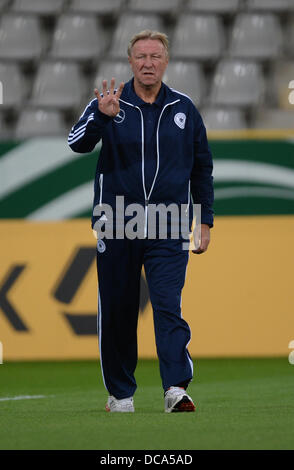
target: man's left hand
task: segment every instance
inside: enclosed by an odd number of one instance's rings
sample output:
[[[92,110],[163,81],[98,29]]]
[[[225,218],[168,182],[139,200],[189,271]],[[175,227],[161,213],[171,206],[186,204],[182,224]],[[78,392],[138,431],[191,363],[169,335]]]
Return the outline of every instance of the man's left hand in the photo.
[[[200,254],[204,253],[207,249],[210,241],[210,227],[206,224],[201,224],[201,237],[200,246],[196,249],[198,250],[193,250],[191,251],[195,254]]]

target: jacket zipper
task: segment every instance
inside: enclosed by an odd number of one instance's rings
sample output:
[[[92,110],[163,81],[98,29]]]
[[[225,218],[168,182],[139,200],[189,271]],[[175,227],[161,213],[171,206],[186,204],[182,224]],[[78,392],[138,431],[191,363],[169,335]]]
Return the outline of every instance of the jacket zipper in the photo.
[[[156,137],[157,155],[157,166],[154,178],[148,195],[147,194],[145,184],[144,163],[145,159],[144,152],[144,122],[142,110],[137,106],[134,107],[139,110],[141,117],[141,122],[142,144],[142,176],[143,188],[145,200],[145,209],[144,234],[144,238],[148,237],[147,236],[148,212],[148,206],[149,202],[155,183],[158,174],[159,168],[159,127],[162,116],[165,109],[169,106],[176,103],[176,102],[180,101],[179,99],[173,102],[168,103],[164,106],[159,117],[157,125]]]
[[[144,210],[145,214],[144,229],[144,238],[148,237],[147,236],[148,209],[148,206],[151,194],[153,190],[158,173],[159,169],[159,127],[162,116],[164,111],[167,107],[176,103],[180,101],[180,98],[174,101],[166,104],[163,108],[159,117],[157,125],[156,137],[157,155],[157,166],[154,178],[148,196],[147,194],[145,185],[144,162],[145,162],[144,149],[144,121],[143,114],[139,106],[136,106],[121,99],[119,100],[139,110],[141,118],[141,126],[142,148],[141,150],[142,154],[142,178],[143,188],[145,200],[145,206]]]
[[[100,174],[99,181],[100,192],[99,203],[100,208],[102,205],[102,199],[103,183],[103,174]]]
[[[185,211],[187,213],[189,209],[190,205],[191,195],[190,191],[190,187],[191,183],[189,179],[188,190],[188,200],[187,205]]]

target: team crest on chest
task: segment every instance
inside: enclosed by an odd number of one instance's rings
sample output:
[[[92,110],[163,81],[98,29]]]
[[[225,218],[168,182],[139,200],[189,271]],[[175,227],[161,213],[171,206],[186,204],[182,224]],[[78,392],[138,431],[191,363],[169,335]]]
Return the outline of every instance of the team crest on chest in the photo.
[[[175,124],[180,128],[183,129],[185,128],[186,116],[184,113],[180,112],[176,114],[175,113],[174,120]]]

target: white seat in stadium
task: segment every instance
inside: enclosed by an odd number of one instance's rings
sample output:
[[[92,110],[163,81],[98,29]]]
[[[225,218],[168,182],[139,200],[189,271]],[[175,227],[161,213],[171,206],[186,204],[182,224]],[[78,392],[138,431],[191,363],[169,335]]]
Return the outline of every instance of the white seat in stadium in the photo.
[[[294,99],[290,99],[290,93],[292,97],[294,94],[294,60],[290,61],[280,60],[273,64],[271,74],[269,80],[268,78],[267,87],[268,91],[267,92],[268,97],[272,99],[273,104],[280,108],[285,109],[292,109],[294,114]]]
[[[117,26],[114,32],[114,36],[112,42],[109,54],[111,58],[127,58],[127,47],[130,40],[133,35],[143,30],[147,29],[161,31],[163,30],[163,26],[160,18],[156,15],[138,14],[124,13],[119,19]]]
[[[83,81],[80,75],[79,69],[76,63],[66,63],[59,61],[54,62],[47,62],[41,63],[40,67],[37,73],[33,88],[31,103],[30,104],[35,106],[42,107],[62,109],[67,108],[77,108],[80,104],[82,102],[85,90]]]
[[[38,18],[34,16],[5,14],[1,17],[0,30],[0,59],[9,59],[23,61],[39,59],[44,49],[44,38],[42,34]]]
[[[192,99],[196,106],[200,105],[205,97],[206,93],[205,81],[201,65],[194,62],[174,61],[170,61],[165,73],[163,80],[169,87],[188,95]]]
[[[209,13],[207,12],[222,14],[226,14],[228,13],[233,14],[237,11],[240,4],[240,0],[188,0],[186,9],[196,12],[204,12]]]
[[[53,58],[59,59],[80,60],[91,60],[100,57],[105,48],[105,34],[101,25],[97,24],[96,18],[88,15],[86,16],[74,14],[68,14],[60,16],[53,37],[52,48],[50,54]]]
[[[11,10],[19,13],[34,13],[40,15],[55,15],[59,14],[62,10],[65,2],[65,0],[37,0],[39,1],[33,0],[14,0],[12,5]]]
[[[196,59],[201,60],[218,59],[222,52],[223,52],[225,39],[223,24],[217,15],[182,14],[179,19],[174,31],[171,50],[171,56],[175,59]]]
[[[114,14],[118,12],[121,8],[124,3],[124,0],[98,0],[100,1],[94,0],[72,0],[72,1],[69,7],[71,11],[82,13],[92,13],[100,15]]]
[[[252,14],[242,13],[236,16],[232,30],[232,34],[230,48],[230,56],[240,58],[265,59],[270,59],[278,56],[281,52],[283,40],[283,36],[278,17],[272,14]]]
[[[242,106],[250,107],[259,104],[262,100],[264,96],[264,79],[262,74],[262,70],[259,64],[253,62],[249,62],[238,60],[224,60],[218,63],[213,80],[210,98],[211,105]]]
[[[249,10],[268,11],[273,11],[278,12],[289,11],[294,10],[294,4],[293,0],[247,0],[247,7]]]
[[[294,130],[294,111],[290,110],[283,110],[275,108],[273,109],[259,109],[255,115],[256,116],[253,123],[253,128],[266,129],[289,129]]]
[[[1,104],[1,108],[21,107],[22,102],[26,95],[28,91],[26,84],[17,64],[8,62],[0,62],[0,79],[2,86],[2,97],[3,101]]]
[[[101,61],[95,75],[93,82],[93,87],[95,87],[99,90],[102,90],[102,80],[106,79],[109,85],[112,77],[114,77],[116,81],[114,86],[118,87],[121,82],[125,83],[131,79],[132,75],[132,71],[129,64],[127,60],[122,61],[103,60],[105,61]]]
[[[247,125],[246,120],[244,116],[243,111],[237,108],[203,108],[201,111],[202,118],[207,130],[239,130],[246,129]]]
[[[15,137],[20,139],[33,137],[54,136],[67,136],[68,132],[68,127],[65,125],[63,117],[61,113],[55,110],[41,109],[24,109],[20,114],[16,126],[15,133]]]
[[[159,0],[161,1],[155,0],[129,0],[128,7],[129,10],[139,12],[149,12],[159,14],[163,14],[174,13],[178,10],[181,5],[181,0]]]

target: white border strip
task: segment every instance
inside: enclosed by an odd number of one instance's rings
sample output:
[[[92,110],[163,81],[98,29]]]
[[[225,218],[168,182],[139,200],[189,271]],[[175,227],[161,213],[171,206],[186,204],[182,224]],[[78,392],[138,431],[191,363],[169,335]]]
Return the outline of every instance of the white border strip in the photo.
[[[0,398],[0,402],[7,401],[27,400],[30,399],[37,399],[46,398],[46,396],[44,395],[19,395],[21,396],[10,397],[6,397]]]
[[[102,311],[101,302],[100,291],[98,287],[98,338],[99,346],[100,362],[102,377],[105,389],[109,392],[106,385],[103,367],[102,360]]]
[[[77,158],[68,146],[66,139],[63,137],[61,138],[37,138],[28,140],[7,152],[0,160],[0,173],[1,177],[0,194],[0,198],[3,198],[27,184],[28,184],[54,170],[55,170]]]

